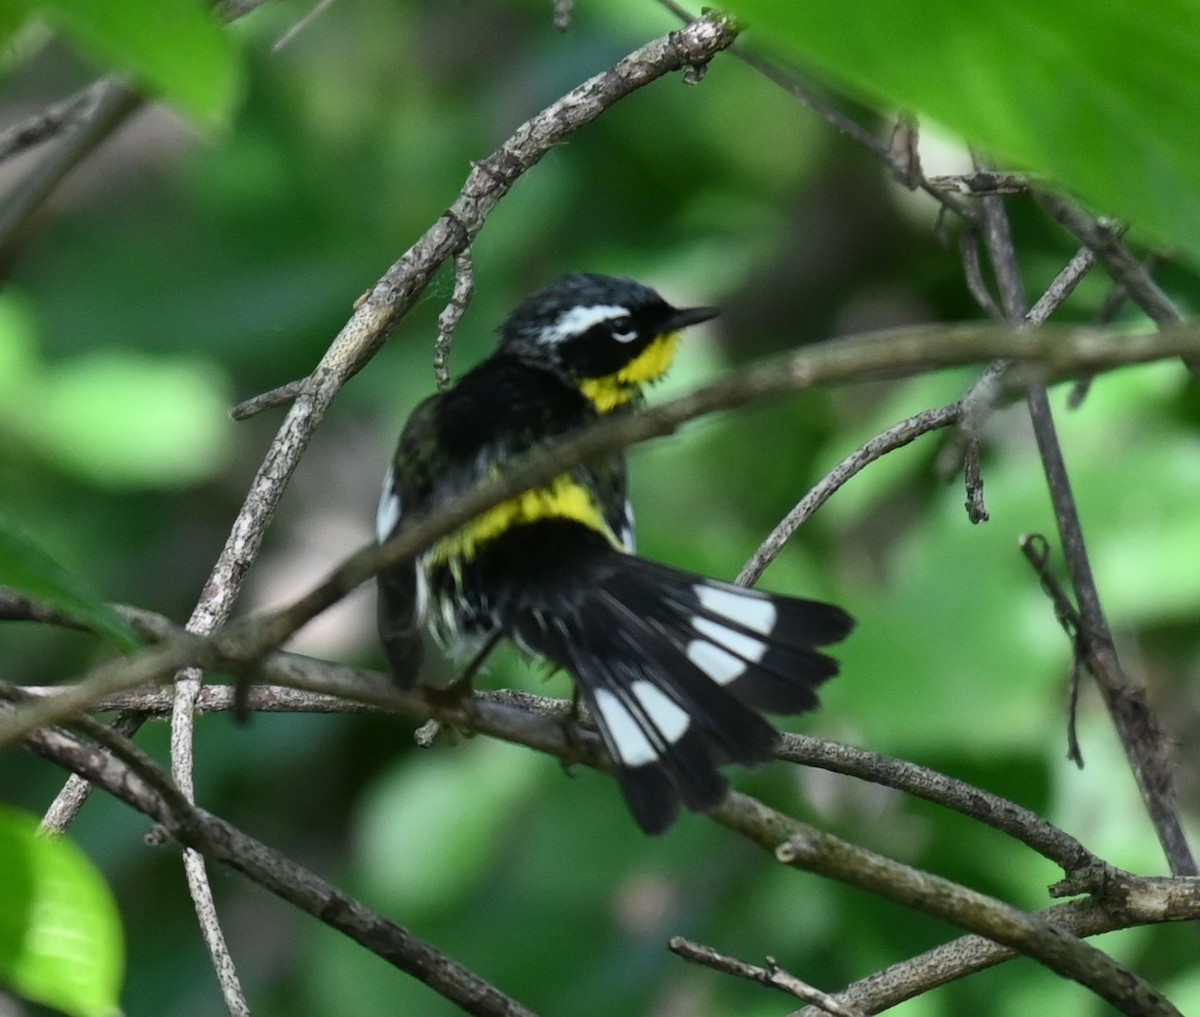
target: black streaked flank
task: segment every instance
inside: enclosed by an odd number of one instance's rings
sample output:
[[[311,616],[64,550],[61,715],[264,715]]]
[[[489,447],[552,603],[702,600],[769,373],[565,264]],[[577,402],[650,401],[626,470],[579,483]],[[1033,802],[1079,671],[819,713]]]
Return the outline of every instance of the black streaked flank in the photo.
[[[720,803],[729,785],[717,767],[729,762],[753,766],[771,759],[780,737],[759,711],[797,713],[817,706],[816,689],[839,669],[820,648],[845,638],[854,622],[834,605],[750,591],[633,556],[624,456],[613,454],[573,469],[549,486],[488,512],[414,561],[385,572],[379,579],[380,634],[398,682],[408,687],[420,677],[419,628],[427,623],[448,648],[477,646],[499,632],[536,657],[571,671],[596,722],[630,810],[645,832],[660,833],[672,824],[681,805],[702,812]],[[503,325],[499,350],[448,390],[417,407],[405,426],[379,506],[379,540],[387,540],[402,516],[433,511],[440,502],[501,471],[505,461],[610,412],[625,412],[639,405],[641,387],[662,377],[674,352],[674,332],[715,315],[713,308],[674,309],[654,291],[630,280],[576,274],[525,300]]]

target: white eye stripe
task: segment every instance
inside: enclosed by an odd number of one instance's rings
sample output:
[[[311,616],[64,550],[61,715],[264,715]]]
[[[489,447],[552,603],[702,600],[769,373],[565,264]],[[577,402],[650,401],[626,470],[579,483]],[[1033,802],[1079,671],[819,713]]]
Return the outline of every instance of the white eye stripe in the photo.
[[[576,306],[566,311],[551,325],[544,329],[538,338],[541,343],[554,344],[576,335],[580,335],[596,324],[616,318],[629,317],[629,308],[617,305]]]
[[[702,605],[709,610],[754,632],[768,636],[776,624],[777,610],[770,600],[752,596],[734,593],[712,586],[697,584],[693,589]]]

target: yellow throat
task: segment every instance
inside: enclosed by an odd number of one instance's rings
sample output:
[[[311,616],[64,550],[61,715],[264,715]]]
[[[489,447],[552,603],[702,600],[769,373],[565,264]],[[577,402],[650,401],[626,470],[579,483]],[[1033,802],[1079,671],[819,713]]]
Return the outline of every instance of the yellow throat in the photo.
[[[639,393],[641,385],[662,379],[672,364],[680,337],[680,332],[670,332],[655,338],[642,353],[615,373],[598,379],[586,379],[580,383],[580,389],[601,414],[606,413],[633,400]]]

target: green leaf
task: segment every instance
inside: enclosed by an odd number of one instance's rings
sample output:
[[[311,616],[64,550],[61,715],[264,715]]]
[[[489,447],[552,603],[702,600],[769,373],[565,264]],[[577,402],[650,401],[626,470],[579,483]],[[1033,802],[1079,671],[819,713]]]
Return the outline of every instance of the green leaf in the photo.
[[[1188,0],[1167,0],[1150,6],[1133,0],[1055,0],[1005,0],[1001,3],[972,4],[951,0],[875,0],[867,3],[831,4],[821,0],[733,0],[732,7],[816,70],[869,101],[924,114],[991,152],[1002,164],[1043,172],[1102,212],[1127,218],[1161,242],[1179,246],[1200,263],[1200,154],[1193,142],[1195,111],[1200,108],[1200,6]]]
[[[4,63],[9,61],[8,51],[12,44],[12,40],[24,22],[24,13],[18,4],[10,7],[0,5],[0,53],[4,53]],[[4,70],[4,64],[0,62],[0,70]]]
[[[35,818],[0,806],[0,886],[4,887],[4,906],[0,908],[0,982],[27,999],[49,1006],[74,1017],[109,1017],[119,1013],[119,996],[124,966],[123,933],[116,905],[105,881],[86,856],[70,841],[39,835]]]
[[[88,625],[122,650],[133,650],[143,644],[135,632],[124,620],[105,604],[102,598],[82,579],[64,568],[24,533],[8,515],[0,509],[0,586],[8,587],[61,610]]]
[[[29,437],[57,461],[96,484],[107,486],[180,486],[195,483],[212,475],[229,447],[233,425],[226,411],[228,400],[222,375],[200,358],[150,356],[131,350],[102,350],[59,363],[40,385],[37,402],[24,415]]]
[[[240,91],[239,67],[229,38],[207,5],[197,0],[47,0],[29,5],[31,10],[68,34],[77,45],[101,63],[129,73],[202,125],[216,126],[227,120]]]
[[[424,752],[418,766],[403,764],[387,772],[366,796],[355,833],[356,853],[373,896],[409,916],[429,916],[462,896],[494,860],[494,846],[512,820],[515,806],[545,774],[544,762],[534,755],[491,740],[477,739],[469,744]]]

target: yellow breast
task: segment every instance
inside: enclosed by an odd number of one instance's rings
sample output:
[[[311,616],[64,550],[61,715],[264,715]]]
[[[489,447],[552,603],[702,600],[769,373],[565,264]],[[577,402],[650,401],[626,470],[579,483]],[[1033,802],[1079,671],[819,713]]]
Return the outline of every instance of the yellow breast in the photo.
[[[482,545],[496,538],[513,527],[545,519],[570,519],[602,534],[619,550],[623,547],[609,526],[599,506],[587,489],[566,474],[555,479],[550,486],[525,492],[516,498],[501,503],[435,544],[430,552],[433,563],[454,565],[458,560],[470,560]]]

